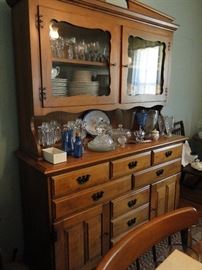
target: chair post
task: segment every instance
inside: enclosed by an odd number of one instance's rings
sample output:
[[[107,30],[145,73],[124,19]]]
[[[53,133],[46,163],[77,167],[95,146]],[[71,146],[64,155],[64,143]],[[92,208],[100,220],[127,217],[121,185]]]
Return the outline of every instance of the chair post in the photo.
[[[185,229],[180,231],[182,243],[182,247],[184,252],[186,252],[189,246],[190,246],[190,242],[189,235],[190,229],[188,228]]]

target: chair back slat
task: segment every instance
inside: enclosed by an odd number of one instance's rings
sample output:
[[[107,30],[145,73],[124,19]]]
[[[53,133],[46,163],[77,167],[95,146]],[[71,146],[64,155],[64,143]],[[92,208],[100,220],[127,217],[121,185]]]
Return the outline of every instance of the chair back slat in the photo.
[[[180,135],[185,136],[184,124],[183,121],[178,121],[174,123],[174,127],[172,133],[176,135]]]

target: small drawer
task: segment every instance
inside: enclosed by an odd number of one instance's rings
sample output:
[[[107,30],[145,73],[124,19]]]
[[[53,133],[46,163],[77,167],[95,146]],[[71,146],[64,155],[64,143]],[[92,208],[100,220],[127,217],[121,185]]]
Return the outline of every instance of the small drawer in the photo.
[[[123,238],[126,234],[131,233],[129,232],[134,230],[133,226],[131,229],[127,231],[122,234],[121,233],[118,237],[114,238],[111,238],[111,246],[115,246],[113,245],[116,244],[119,240],[120,242],[121,238]],[[148,220],[148,219],[144,221],[135,226],[135,230],[136,229],[140,226],[141,226],[149,221]]]
[[[133,184],[133,188],[136,188],[143,187],[143,186],[151,184],[164,178],[175,174],[180,172],[181,170],[181,159],[175,159],[177,160],[167,162],[162,165],[158,165],[146,170],[142,171],[138,173],[133,174],[133,180],[132,178]]]
[[[136,209],[111,221],[112,229],[112,237],[115,238],[127,231],[141,223],[149,219],[149,203],[148,203],[144,205],[143,205]]]
[[[84,209],[112,199],[123,194],[128,191],[131,190],[132,186],[131,176],[126,176],[122,178],[117,180],[108,182],[95,187],[90,188],[65,197],[53,200],[53,215],[55,219],[57,219],[67,215],[71,214],[76,211]]]
[[[88,187],[103,183],[109,180],[109,163],[105,163],[93,166],[73,171],[63,174],[58,175],[51,178],[52,192],[53,196],[60,196],[69,193],[84,189]]]
[[[149,186],[147,186],[143,188],[135,191],[129,192],[129,193],[114,200],[112,200],[111,205],[112,213],[112,217],[115,218],[128,212],[144,204],[149,202],[150,190]]]
[[[112,170],[111,169],[112,174],[112,178],[114,178],[129,174],[130,173],[141,170],[147,168],[151,165],[151,152],[147,152],[138,155],[134,155],[129,157],[116,160],[111,162],[111,166]]]
[[[165,147],[158,149],[152,151],[152,165],[155,165],[168,161],[178,158],[180,158],[182,155],[182,144],[176,144],[178,145],[174,145],[166,147]]]

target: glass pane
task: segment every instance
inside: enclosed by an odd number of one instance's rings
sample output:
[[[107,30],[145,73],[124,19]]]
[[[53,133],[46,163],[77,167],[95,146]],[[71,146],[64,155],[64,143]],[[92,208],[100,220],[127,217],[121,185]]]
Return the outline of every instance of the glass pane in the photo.
[[[110,43],[111,37],[109,32],[98,29],[89,29],[77,26],[64,22],[59,22],[52,20],[49,26],[50,30],[49,33],[52,56],[52,68],[51,73],[52,91],[52,95],[57,96],[63,95],[64,96],[74,96],[81,95],[100,96],[104,95],[106,96],[110,94],[110,72],[109,68],[110,50]]]
[[[129,64],[128,68],[127,89],[128,95],[144,95],[142,94],[158,95],[162,94],[163,90],[163,80],[164,82],[163,75],[164,68],[165,48],[165,43],[157,41],[153,42],[154,41],[148,41],[137,37],[129,36],[128,59]]]

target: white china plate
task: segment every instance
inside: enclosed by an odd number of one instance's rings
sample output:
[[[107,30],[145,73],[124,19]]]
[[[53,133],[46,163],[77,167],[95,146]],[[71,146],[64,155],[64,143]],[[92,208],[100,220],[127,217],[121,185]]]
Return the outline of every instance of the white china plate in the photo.
[[[92,111],[91,111],[84,116],[83,120],[86,124],[86,129],[89,134],[95,136],[97,135],[96,128],[97,121],[101,118],[105,121],[108,121],[110,124],[110,119],[108,117],[104,112],[98,110],[94,110]]]

